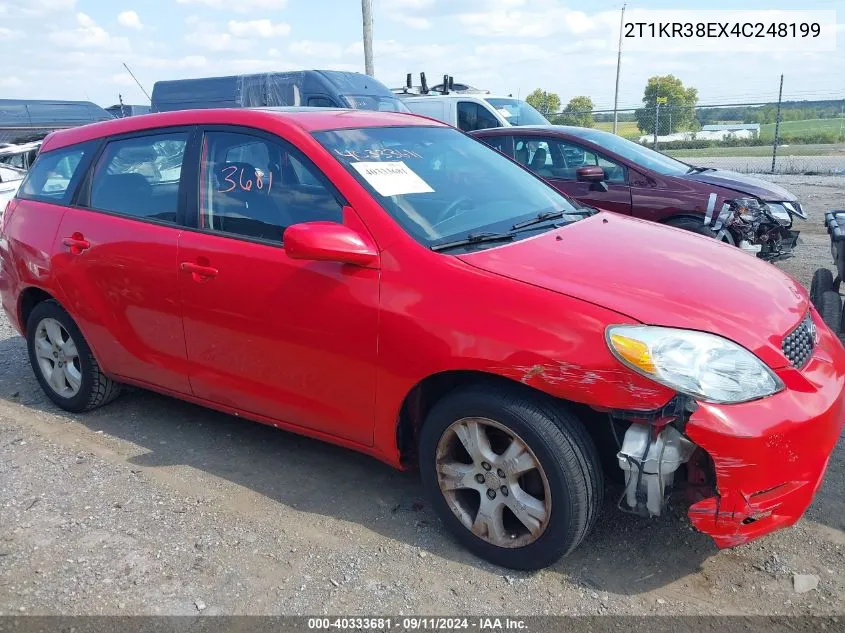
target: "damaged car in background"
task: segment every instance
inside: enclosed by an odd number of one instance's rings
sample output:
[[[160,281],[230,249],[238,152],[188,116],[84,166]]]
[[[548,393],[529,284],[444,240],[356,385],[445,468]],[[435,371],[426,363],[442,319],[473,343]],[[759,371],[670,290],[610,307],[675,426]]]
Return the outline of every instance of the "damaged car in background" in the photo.
[[[13,326],[25,336],[33,373],[52,403],[78,413],[109,403],[125,383],[365,452],[399,469],[418,469],[431,505],[456,538],[477,555],[502,566],[534,570],[551,564],[583,542],[603,508],[606,479],[620,479],[619,508],[647,517],[662,515],[670,504],[685,505],[692,524],[724,548],[737,545],[797,522],[819,488],[845,418],[845,349],[793,278],[723,242],[622,215],[581,209],[527,169],[446,124],[410,114],[344,110],[207,109],[133,117],[51,134],[0,223],[0,300]]]
[[[475,131],[471,134],[512,158],[546,180],[561,192],[584,203],[600,209],[650,220],[716,238],[767,261],[774,261],[790,257],[800,234],[792,229],[794,218],[806,219],[806,213],[794,195],[778,185],[743,174],[706,167],[696,167],[613,134],[592,128],[548,125]]]

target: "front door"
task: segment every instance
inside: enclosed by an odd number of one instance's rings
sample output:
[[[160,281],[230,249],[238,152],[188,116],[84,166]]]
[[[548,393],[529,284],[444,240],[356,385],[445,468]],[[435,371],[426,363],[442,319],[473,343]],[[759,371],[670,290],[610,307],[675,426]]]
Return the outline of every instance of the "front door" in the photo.
[[[66,208],[56,237],[57,246],[53,264],[54,273],[67,298],[69,310],[77,320],[108,373],[181,393],[190,393],[187,377],[187,362],[177,286],[177,246],[180,229],[178,221],[182,164],[191,129],[143,134],[109,141],[93,168],[77,206]]]
[[[514,158],[542,177],[557,189],[569,196],[587,205],[603,210],[629,215],[632,211],[631,194],[626,167],[578,144],[565,140],[552,137],[526,135],[514,138]],[[583,166],[601,166],[605,172],[604,186],[598,184],[578,181],[576,174],[577,168]]]
[[[283,422],[338,436],[369,446],[372,442],[376,371],[379,272],[374,270],[330,262],[291,260],[282,249],[283,229],[292,224],[311,221],[352,222],[353,210],[345,217],[342,201],[322,174],[299,151],[277,137],[237,128],[208,128],[205,133],[201,153],[197,230],[184,232],[179,243],[179,276],[191,387],[197,397]]]

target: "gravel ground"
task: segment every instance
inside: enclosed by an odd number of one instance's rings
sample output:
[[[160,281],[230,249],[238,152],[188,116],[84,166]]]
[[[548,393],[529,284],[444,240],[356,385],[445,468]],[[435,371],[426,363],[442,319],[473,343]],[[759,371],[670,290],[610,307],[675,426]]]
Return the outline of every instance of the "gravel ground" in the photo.
[[[841,441],[824,484],[808,514],[796,526],[732,550],[719,551],[677,511],[651,522],[618,513],[611,494],[597,529],[575,553],[546,570],[531,574],[506,571],[471,557],[452,540],[425,503],[415,473],[400,473],[364,456],[146,392],[131,390],[111,405],[80,417],[60,412],[45,399],[30,371],[23,341],[0,316],[0,614],[447,614],[845,614],[845,448]],[[810,213],[798,255],[780,265],[807,285],[814,268],[831,263],[821,218],[823,210],[845,206],[845,178],[776,177],[805,201]],[[817,588],[798,594],[793,585],[795,572],[818,577]]]

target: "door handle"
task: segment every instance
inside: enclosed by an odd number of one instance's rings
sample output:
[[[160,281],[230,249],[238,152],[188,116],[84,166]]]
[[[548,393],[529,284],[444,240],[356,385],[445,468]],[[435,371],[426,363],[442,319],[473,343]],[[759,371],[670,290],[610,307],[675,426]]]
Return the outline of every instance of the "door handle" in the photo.
[[[187,272],[192,274],[195,280],[202,280],[216,277],[218,273],[217,269],[212,267],[190,262],[181,262],[180,268],[183,272]]]
[[[90,248],[91,245],[89,241],[85,239],[82,234],[77,232],[70,237],[65,237],[62,241],[63,245],[69,248],[72,254],[80,254],[84,251]]]

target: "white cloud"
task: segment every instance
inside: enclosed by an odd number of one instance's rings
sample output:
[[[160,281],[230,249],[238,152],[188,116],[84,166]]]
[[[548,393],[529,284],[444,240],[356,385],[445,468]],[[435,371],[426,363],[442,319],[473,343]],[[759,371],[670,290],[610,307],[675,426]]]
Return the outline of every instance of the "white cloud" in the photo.
[[[245,51],[251,47],[250,40],[236,37],[231,33],[226,31],[220,30],[218,24],[211,22],[198,22],[194,24],[194,30],[185,36],[185,41],[195,46],[208,51],[219,52]]]
[[[26,0],[25,5],[22,9],[22,13],[33,15],[42,15],[42,14],[73,10],[76,6],[76,0]]]
[[[22,86],[23,84],[22,80],[15,76],[0,76],[0,87],[9,88],[14,88]]]
[[[417,10],[429,8],[434,4],[435,0],[388,0],[392,8],[397,9],[402,9]]]
[[[130,10],[122,12],[118,16],[118,23],[123,26],[137,30],[141,30],[143,26],[138,15],[135,11]]]
[[[129,40],[122,37],[114,37],[101,27],[87,14],[79,12],[75,15],[78,27],[74,29],[52,31],[49,35],[50,41],[61,47],[75,49],[92,48],[107,49],[113,52],[130,50]]]
[[[24,34],[20,31],[16,31],[5,27],[0,26],[0,41],[6,41],[19,38]]]
[[[232,20],[228,22],[228,32],[237,37],[244,37],[255,36],[264,38],[285,36],[289,34],[291,29],[290,25],[283,23],[274,23],[267,19],[259,19],[261,20],[239,21]]]
[[[458,14],[458,21],[466,27],[469,34],[483,37],[542,38],[561,33],[566,33],[578,35],[600,29],[606,30],[609,35],[613,25],[618,23],[618,15],[611,12],[603,12],[589,15],[581,11],[575,11],[562,6],[537,3],[535,10],[513,10],[509,8],[518,5],[525,6],[528,2],[513,0],[500,0],[489,11]]]
[[[432,25],[431,21],[428,18],[403,15],[399,14],[389,14],[388,18],[395,22],[403,24],[413,29],[420,30],[428,30]]]
[[[276,11],[284,9],[287,5],[287,0],[238,0],[236,3],[229,0],[177,0],[178,4],[195,5],[201,5],[220,10],[229,10],[240,13],[249,13],[257,10]]]
[[[344,48],[341,44],[334,42],[304,40],[302,41],[292,42],[288,47],[288,51],[295,55],[308,58],[331,59],[341,58],[345,52]]]

